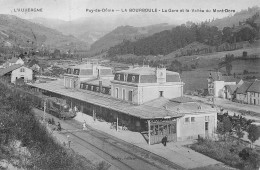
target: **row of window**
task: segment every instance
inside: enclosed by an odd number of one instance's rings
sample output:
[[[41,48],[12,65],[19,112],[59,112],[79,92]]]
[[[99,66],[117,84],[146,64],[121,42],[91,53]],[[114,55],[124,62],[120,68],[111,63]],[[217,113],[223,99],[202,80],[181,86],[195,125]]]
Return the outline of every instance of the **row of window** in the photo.
[[[138,83],[139,81],[139,75],[124,74],[117,73],[114,78],[114,80],[123,81],[135,83]]]
[[[125,100],[132,101],[133,99],[133,91],[132,90],[128,91],[128,99],[126,96],[126,90],[124,89],[122,89],[122,98],[120,99]],[[115,91],[115,97],[118,98],[119,98],[119,88],[116,88]]]
[[[260,93],[258,93],[250,92],[252,97],[260,97]]]
[[[74,70],[70,68],[67,69],[67,74],[70,74],[79,75],[80,71],[79,69],[74,69]]]
[[[195,120],[196,122],[195,117],[186,117],[185,119],[185,123],[195,122]],[[209,122],[209,116],[205,116],[205,122]]]
[[[21,72],[25,72],[25,68],[21,68],[20,71]]]
[[[81,83],[80,85],[80,89],[84,89],[97,92],[100,92],[99,86],[90,85]],[[111,89],[109,88],[103,87],[101,91],[101,93],[106,94],[111,94]]]

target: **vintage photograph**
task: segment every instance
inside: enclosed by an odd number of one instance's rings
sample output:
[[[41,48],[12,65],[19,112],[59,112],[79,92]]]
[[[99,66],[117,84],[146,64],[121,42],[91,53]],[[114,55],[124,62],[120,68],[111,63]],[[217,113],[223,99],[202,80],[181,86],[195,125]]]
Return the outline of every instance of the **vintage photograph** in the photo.
[[[260,7],[259,0],[81,0],[0,0],[0,170],[7,170],[185,170],[260,170]]]

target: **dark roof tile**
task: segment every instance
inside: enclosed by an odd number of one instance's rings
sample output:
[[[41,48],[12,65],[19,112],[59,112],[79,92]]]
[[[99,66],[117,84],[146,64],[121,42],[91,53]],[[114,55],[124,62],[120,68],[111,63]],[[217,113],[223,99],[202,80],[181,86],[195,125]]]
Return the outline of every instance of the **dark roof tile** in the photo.
[[[19,64],[16,64],[12,65],[3,69],[0,69],[0,76],[2,76],[12,71],[17,69],[18,68],[22,67],[23,66]]]
[[[246,81],[237,89],[236,93],[239,94],[245,94],[250,86],[252,85],[252,82],[246,82]]]
[[[249,87],[247,91],[249,92],[253,92],[260,93],[260,81],[259,80],[255,80],[250,87]]]

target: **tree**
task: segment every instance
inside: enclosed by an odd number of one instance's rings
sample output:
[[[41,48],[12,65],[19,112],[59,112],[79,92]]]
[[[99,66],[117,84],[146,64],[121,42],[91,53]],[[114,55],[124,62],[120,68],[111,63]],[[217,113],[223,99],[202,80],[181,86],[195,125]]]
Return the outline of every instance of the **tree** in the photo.
[[[256,140],[258,140],[260,136],[260,131],[259,127],[253,124],[252,123],[249,127],[247,133],[248,131],[248,138],[251,142],[252,145]]]
[[[250,73],[246,70],[244,70],[243,73],[244,75]]]
[[[226,66],[226,71],[228,75],[231,75],[232,65],[231,63],[227,63]]]
[[[229,118],[228,116],[224,116],[223,119],[223,125],[224,137],[226,140],[226,134],[231,132],[232,128],[232,123]]]
[[[242,57],[245,58],[247,57],[247,51],[243,51],[243,53]]]
[[[183,71],[182,70],[182,63],[177,60],[173,60],[170,66],[169,70],[179,72]]]
[[[236,134],[238,139],[238,143],[240,143],[240,139],[243,138],[244,134],[244,133],[242,129],[240,124],[237,124],[235,127],[235,134]]]
[[[223,35],[223,42],[231,42],[232,33],[232,29],[229,27],[224,27],[222,31]]]
[[[239,157],[246,162],[244,162],[244,169],[255,169],[259,167],[260,159],[259,154],[257,153],[253,150],[249,148],[244,148],[243,150],[239,152]]]

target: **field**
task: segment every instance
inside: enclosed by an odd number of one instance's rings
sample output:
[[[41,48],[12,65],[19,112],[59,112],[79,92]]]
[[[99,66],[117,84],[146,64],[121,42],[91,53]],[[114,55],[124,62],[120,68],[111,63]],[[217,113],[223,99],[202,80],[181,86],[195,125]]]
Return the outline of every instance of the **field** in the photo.
[[[258,72],[258,76],[259,78],[260,66],[260,59],[255,59],[257,60],[237,60],[232,62],[232,73],[234,72],[238,73],[239,72],[243,72],[243,70],[246,70],[250,72]]]
[[[190,90],[192,91],[198,89],[202,89],[207,88],[207,79],[210,72],[210,70],[214,70],[214,69],[210,67],[205,67],[207,68],[199,68],[195,70],[189,71],[183,71],[181,75],[182,80],[185,84],[184,88],[184,92],[188,91],[186,90]],[[248,76],[253,77],[251,76],[255,76],[256,79],[260,79],[260,59],[255,59],[257,60],[236,60],[232,62],[232,69],[231,74],[236,73],[236,75],[244,80],[246,80],[245,78]],[[250,72],[258,72],[254,74],[249,74],[243,75],[243,74],[244,69]],[[218,71],[224,72],[226,71],[225,68],[223,68]],[[246,79],[249,81],[253,81],[255,79]],[[240,75],[238,74],[242,74],[242,75]]]
[[[185,83],[184,88],[184,92],[189,91],[193,91],[197,89],[203,89],[207,88],[207,79],[210,72],[209,70],[203,69],[196,69],[198,70],[190,71],[183,71],[181,75],[181,78],[184,83]]]
[[[248,56],[252,55],[256,55],[260,56],[260,42],[256,41],[255,43],[250,45],[250,47],[232,51],[217,52],[208,54],[177,57],[169,55],[165,56],[145,56],[146,59],[143,64],[147,64],[147,60],[152,60],[156,61],[167,59],[167,65],[170,65],[171,61],[176,60],[180,61],[183,66],[188,65],[189,66],[193,64],[198,63],[197,69],[190,71],[183,71],[181,74],[182,81],[185,83],[184,92],[190,90],[192,91],[198,89],[203,89],[207,88],[207,79],[210,72],[217,69],[220,62],[224,60],[225,56],[228,54],[232,54],[236,57],[242,57],[243,51],[247,51]],[[239,77],[243,79],[249,76],[254,77],[260,79],[260,59],[256,59],[252,60],[236,60],[232,62],[232,69],[231,74],[236,73]],[[132,54],[127,55],[123,55],[118,58],[125,58],[123,59],[132,58],[136,58],[141,56],[136,56]],[[111,62],[114,64],[106,65],[113,67],[124,66],[128,64],[126,64]],[[258,72],[255,74],[238,75],[243,73],[244,69],[250,72]],[[218,70],[223,73],[227,72],[226,71],[225,67]]]
[[[185,64],[189,65],[198,62],[199,65],[197,69],[190,71],[183,71],[181,75],[182,80],[185,84],[184,88],[184,92],[188,90],[192,90],[201,89],[207,88],[207,79],[209,74],[211,70],[215,70],[218,66],[219,61],[223,61],[226,54],[234,54],[235,57],[239,57],[242,56],[243,51],[247,51],[248,55],[260,55],[260,51],[259,42],[256,43],[258,44],[252,47],[233,51],[230,51],[214,53],[206,55],[202,55],[184,56],[177,59],[184,65]],[[236,73],[239,77],[243,79],[247,77],[248,76],[255,76],[255,78],[260,79],[260,59],[254,59],[250,60],[236,60],[232,62],[232,69],[231,74]],[[242,74],[244,70],[246,70],[250,72],[256,72],[255,74],[239,75],[238,74]],[[218,71],[225,73],[225,66]]]

